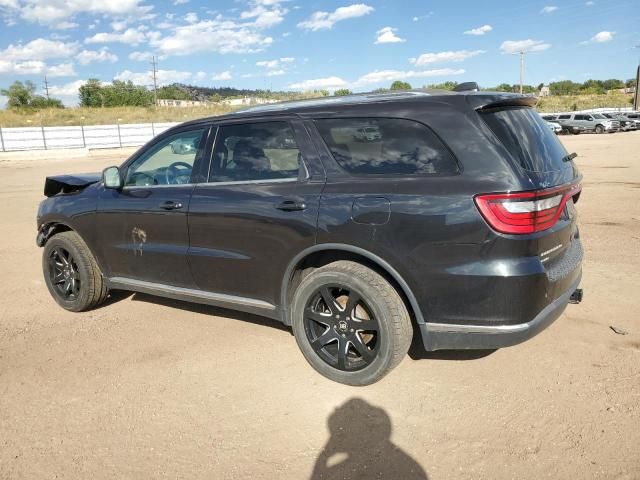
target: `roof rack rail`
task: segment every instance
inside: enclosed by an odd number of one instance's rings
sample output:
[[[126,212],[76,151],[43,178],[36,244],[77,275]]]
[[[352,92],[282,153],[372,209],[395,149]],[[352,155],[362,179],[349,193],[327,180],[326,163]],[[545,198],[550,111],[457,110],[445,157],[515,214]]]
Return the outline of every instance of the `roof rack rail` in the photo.
[[[476,92],[480,90],[480,89],[477,83],[475,82],[463,82],[465,83],[458,84],[452,91],[459,92],[473,91]]]

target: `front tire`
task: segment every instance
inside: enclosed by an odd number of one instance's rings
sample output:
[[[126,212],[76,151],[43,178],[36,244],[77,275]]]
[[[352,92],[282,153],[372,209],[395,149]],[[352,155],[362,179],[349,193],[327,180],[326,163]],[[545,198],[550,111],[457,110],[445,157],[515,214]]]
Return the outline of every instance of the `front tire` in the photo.
[[[406,306],[397,291],[378,273],[360,264],[349,261],[336,261],[314,271],[304,278],[294,294],[292,309],[292,326],[297,343],[303,354],[312,367],[325,377],[340,383],[357,386],[369,385],[379,380],[400,363],[408,351],[412,338],[412,327]]]
[[[595,128],[595,133],[598,134],[603,134],[605,131],[604,127],[601,125],[597,125]]]
[[[45,282],[50,293],[56,302],[66,310],[77,312],[88,310],[94,308],[105,301],[108,294],[108,290],[96,261],[85,243],[79,235],[72,231],[67,231],[55,235],[48,240],[44,248],[42,263]]]

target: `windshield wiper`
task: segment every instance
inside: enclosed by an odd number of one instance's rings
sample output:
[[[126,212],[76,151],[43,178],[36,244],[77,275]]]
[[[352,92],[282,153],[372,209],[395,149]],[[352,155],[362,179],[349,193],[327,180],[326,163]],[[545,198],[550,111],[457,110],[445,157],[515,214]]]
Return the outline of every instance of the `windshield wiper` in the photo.
[[[563,157],[562,160],[563,162],[567,162],[571,161],[577,157],[578,155],[577,153],[573,152]]]

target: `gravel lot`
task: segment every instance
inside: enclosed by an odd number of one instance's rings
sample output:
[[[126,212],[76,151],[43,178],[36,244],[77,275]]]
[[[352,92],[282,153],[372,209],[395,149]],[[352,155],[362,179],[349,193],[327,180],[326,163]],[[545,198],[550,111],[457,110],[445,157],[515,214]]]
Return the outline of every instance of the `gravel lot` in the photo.
[[[83,158],[25,160],[26,154],[0,155],[2,236],[0,247],[0,478],[20,479],[57,478],[198,478],[219,479],[420,478],[441,479],[470,478],[577,478],[640,479],[640,132],[614,134],[561,137],[569,150],[579,152],[577,162],[585,176],[583,194],[577,206],[586,253],[583,284],[585,298],[581,305],[571,305],[554,325],[525,344],[487,354],[449,353],[427,354],[417,351],[379,384],[361,389],[339,385],[320,377],[305,362],[287,328],[263,318],[141,295],[120,295],[95,311],[79,314],[64,312],[49,296],[41,276],[40,251],[35,245],[35,215],[46,174],[95,171],[124,159],[126,151],[95,152]],[[613,325],[629,332],[619,336],[609,328]]]

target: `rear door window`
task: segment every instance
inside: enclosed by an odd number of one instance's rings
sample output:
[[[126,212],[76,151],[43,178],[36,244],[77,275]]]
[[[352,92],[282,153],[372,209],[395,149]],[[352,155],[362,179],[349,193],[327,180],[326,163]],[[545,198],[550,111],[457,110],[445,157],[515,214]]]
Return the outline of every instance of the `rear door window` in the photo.
[[[485,121],[494,133],[523,169],[536,172],[544,172],[561,170],[566,164],[563,160],[567,152],[553,131],[549,129],[542,118],[532,109],[528,107],[515,107],[505,109],[493,110],[482,114]]]
[[[459,171],[457,163],[451,152],[427,126],[411,120],[387,118],[347,118],[345,119],[321,119],[314,121],[321,135],[339,166],[352,174],[411,174],[426,175],[433,174],[440,175],[455,174]]]
[[[213,154],[210,182],[226,182],[230,181],[239,182],[298,178],[301,162],[301,155],[291,127],[287,121],[273,121],[219,126]]]

